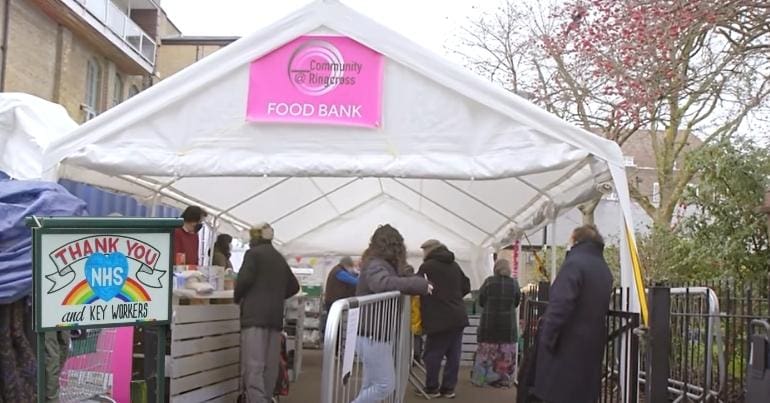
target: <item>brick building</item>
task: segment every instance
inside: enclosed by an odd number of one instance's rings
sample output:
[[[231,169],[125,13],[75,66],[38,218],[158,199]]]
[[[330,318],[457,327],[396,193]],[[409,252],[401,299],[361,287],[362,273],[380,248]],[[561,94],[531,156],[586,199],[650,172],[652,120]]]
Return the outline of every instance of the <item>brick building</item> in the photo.
[[[82,123],[237,39],[233,37],[184,37],[160,6],[160,0],[0,0],[0,91],[28,93],[63,105],[75,121]]]
[[[161,39],[158,57],[157,71],[160,79],[164,79],[235,41],[239,37],[199,36],[167,36]]]
[[[637,187],[641,194],[648,196],[653,204],[659,203],[660,196],[660,189],[657,177],[655,153],[651,141],[651,132],[645,131],[636,134],[628,139],[621,147],[626,161],[626,168],[629,185]],[[684,154],[702,145],[702,141],[694,136],[690,136],[688,142],[684,147]],[[675,162],[674,169],[677,170],[684,166],[685,162],[685,158],[681,158]]]
[[[124,100],[155,82],[157,46],[160,37],[181,34],[168,19],[156,0],[0,0],[0,37],[2,53],[0,57],[0,90],[8,92],[25,92],[63,105],[75,121],[83,122]]]

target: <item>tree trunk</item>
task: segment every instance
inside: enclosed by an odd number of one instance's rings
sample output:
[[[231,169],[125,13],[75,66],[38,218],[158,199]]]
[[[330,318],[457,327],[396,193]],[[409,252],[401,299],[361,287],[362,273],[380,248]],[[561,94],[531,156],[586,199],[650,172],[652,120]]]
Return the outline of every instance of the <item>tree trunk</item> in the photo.
[[[582,216],[582,221],[584,225],[591,225],[595,224],[595,219],[594,214],[597,207],[601,199],[602,198],[597,198],[584,204],[579,206],[578,208],[581,212]]]

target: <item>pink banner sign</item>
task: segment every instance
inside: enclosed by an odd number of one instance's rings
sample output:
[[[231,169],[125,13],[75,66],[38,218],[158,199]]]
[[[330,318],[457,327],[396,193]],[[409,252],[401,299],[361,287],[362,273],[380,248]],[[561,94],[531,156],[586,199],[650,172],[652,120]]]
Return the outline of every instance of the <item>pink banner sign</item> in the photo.
[[[381,123],[381,108],[383,59],[382,55],[347,37],[331,36],[303,36],[252,62],[250,68],[249,89],[247,105],[247,119],[251,121],[343,125],[348,126],[379,127]]]

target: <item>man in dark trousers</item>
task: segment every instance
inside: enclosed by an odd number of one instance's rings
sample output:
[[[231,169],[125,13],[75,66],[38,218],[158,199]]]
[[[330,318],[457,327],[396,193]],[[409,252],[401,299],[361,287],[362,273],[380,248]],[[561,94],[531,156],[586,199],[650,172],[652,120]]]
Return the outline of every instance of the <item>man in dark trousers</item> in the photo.
[[[279,373],[281,346],[281,332],[283,328],[284,302],[300,290],[299,284],[285,259],[272,245],[273,231],[269,224],[260,224],[250,230],[250,248],[246,253],[235,285],[234,299],[241,309],[241,374],[245,401],[251,403],[267,403],[272,401],[273,393]]]
[[[535,382],[535,395],[547,403],[594,403],[600,394],[602,359],[607,339],[606,317],[609,307],[613,283],[613,277],[603,256],[604,241],[596,227],[591,224],[574,229],[571,241],[572,246],[550,290],[548,306],[543,318],[538,346]]]
[[[463,297],[470,292],[470,281],[456,262],[454,254],[444,245],[436,240],[430,240],[423,243],[424,261],[418,272],[418,276],[425,276],[434,287],[433,295],[421,296],[421,314],[423,334],[427,336],[423,358],[426,369],[426,393],[432,398],[442,397],[447,398],[454,398],[458,377],[462,348],[463,330],[469,324]],[[441,370],[441,362],[446,358],[442,381],[439,385],[439,374]]]

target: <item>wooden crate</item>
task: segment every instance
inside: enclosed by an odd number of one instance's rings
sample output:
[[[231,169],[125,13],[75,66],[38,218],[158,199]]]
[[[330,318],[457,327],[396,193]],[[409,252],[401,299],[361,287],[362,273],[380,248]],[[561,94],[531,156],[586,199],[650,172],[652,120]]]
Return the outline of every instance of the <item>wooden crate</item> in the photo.
[[[167,365],[170,382],[170,402],[235,402],[239,391],[239,377],[240,373],[239,362],[240,327],[238,306],[233,304],[219,305],[182,305],[174,306],[174,315],[171,337],[171,355]]]
[[[480,320],[480,315],[469,315],[469,326],[464,329],[463,342],[461,362],[461,366],[472,366],[477,348],[477,333]]]

